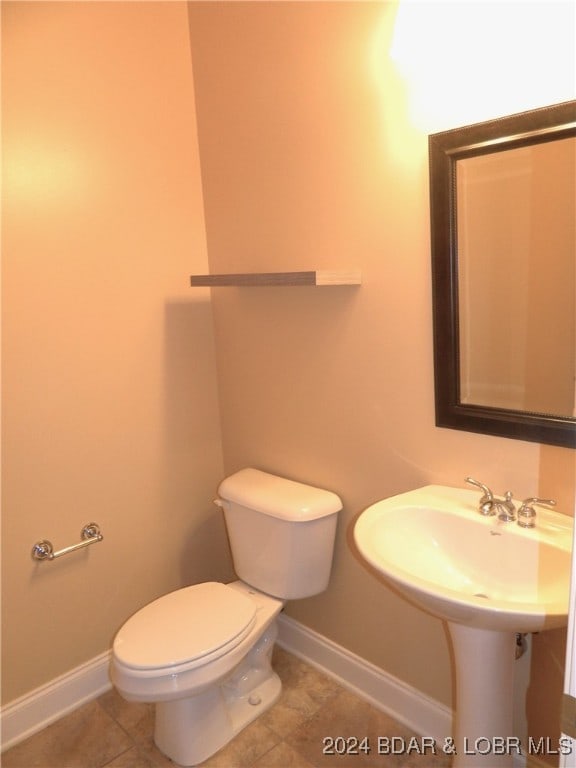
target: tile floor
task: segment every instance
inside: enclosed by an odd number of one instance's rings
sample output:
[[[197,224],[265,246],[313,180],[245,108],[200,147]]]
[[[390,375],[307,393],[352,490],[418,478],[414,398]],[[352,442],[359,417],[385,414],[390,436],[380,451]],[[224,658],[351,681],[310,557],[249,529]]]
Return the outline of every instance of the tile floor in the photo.
[[[203,764],[203,768],[350,768],[448,768],[451,760],[439,750],[435,756],[421,739],[415,740],[405,754],[387,755],[378,746],[392,743],[410,746],[412,734],[407,729],[337,684],[330,678],[278,647],[274,656],[274,667],[283,681],[283,691],[279,702],[250,725],[223,749]],[[127,703],[114,691],[110,691],[6,752],[2,757],[3,768],[152,768],[164,768],[175,765],[153,745],[153,705]],[[322,754],[325,737],[367,737],[370,753],[361,750],[350,755]],[[394,743],[385,740],[396,736]]]

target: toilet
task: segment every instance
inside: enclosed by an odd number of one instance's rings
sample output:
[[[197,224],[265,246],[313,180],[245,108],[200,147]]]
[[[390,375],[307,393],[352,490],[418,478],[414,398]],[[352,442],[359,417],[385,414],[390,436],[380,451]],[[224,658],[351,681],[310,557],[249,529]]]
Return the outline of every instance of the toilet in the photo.
[[[166,756],[181,766],[198,765],[227,744],[236,734],[276,702],[281,692],[281,681],[271,666],[271,654],[277,634],[276,619],[287,600],[309,597],[325,590],[329,582],[338,511],[342,508],[341,499],[334,493],[250,468],[235,473],[221,483],[215,503],[223,509],[235,569],[239,580],[228,584],[208,582],[179,589],[150,603],[127,620],[114,639],[111,664],[111,680],[121,695],[129,701],[155,703],[155,744]]]

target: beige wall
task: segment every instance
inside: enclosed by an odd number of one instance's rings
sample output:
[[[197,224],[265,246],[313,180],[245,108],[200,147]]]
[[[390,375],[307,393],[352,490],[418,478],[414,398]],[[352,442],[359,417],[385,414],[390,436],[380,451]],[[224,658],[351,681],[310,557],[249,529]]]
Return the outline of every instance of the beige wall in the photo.
[[[225,534],[211,502],[222,469],[211,313],[208,293],[188,290],[188,273],[207,269],[186,4],[179,3],[3,3],[3,140],[4,144],[3,271],[3,628],[3,688],[7,702],[108,649],[116,629],[134,610],[156,596],[189,582],[230,576]],[[49,537],[57,549],[79,541],[82,526],[93,519],[103,527],[104,542],[51,563],[35,564],[29,555],[34,541]]]
[[[332,489],[344,498],[331,585],[325,595],[289,604],[288,614],[438,700],[451,702],[451,667],[445,627],[438,621],[413,608],[369,573],[353,550],[352,525],[360,511],[377,499],[431,482],[461,486],[466,475],[476,476],[500,492],[511,487],[518,497],[537,492],[558,497],[565,512],[574,509],[573,451],[441,429],[434,427],[427,157],[427,137],[409,122],[406,89],[387,57],[394,21],[394,3],[312,3],[191,3],[190,22],[209,258],[212,271],[348,268],[362,270],[363,284],[358,288],[217,289],[213,291],[226,472],[250,465]]]
[[[5,144],[18,176],[7,189],[4,255],[5,324],[4,642],[7,701],[106,649],[118,624],[144,601],[181,584],[230,576],[224,531],[209,503],[221,473],[252,465],[335,490],[344,499],[331,586],[324,595],[288,606],[289,614],[443,703],[451,700],[451,666],[444,626],[406,603],[369,573],[353,550],[350,530],[359,512],[378,498],[434,481],[458,486],[471,473],[500,491],[555,496],[567,512],[574,506],[573,452],[434,427],[426,136],[408,121],[406,89],[387,59],[395,8],[391,3],[328,3],[192,3],[189,8],[194,85],[184,7],[179,3],[4,4]],[[361,269],[361,288],[222,289],[213,293],[224,467],[220,452],[214,357],[207,293],[185,287],[188,273],[206,271],[208,251],[212,271],[336,268]],[[28,551],[38,538],[51,537],[57,546],[73,543],[82,524],[93,518],[103,526],[105,542],[54,563],[34,565]],[[194,90],[198,114],[199,152],[195,140]]]

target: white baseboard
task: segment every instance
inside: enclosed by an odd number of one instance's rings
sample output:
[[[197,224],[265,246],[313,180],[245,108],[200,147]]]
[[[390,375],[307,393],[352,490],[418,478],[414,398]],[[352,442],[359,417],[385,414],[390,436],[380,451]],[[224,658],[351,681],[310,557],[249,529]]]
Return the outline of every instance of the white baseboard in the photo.
[[[321,670],[341,684],[396,720],[410,728],[419,735],[432,737],[441,744],[451,733],[452,713],[450,709],[349,651],[287,616],[283,614],[278,619],[279,634],[277,642],[281,647]]]
[[[278,619],[279,632],[278,645],[319,669],[378,708],[422,735],[431,736],[440,741],[450,734],[452,714],[449,709],[310,629],[283,614]],[[108,673],[110,653],[106,652],[60,677],[3,707],[0,713],[3,751],[15,745],[111,688]]]
[[[287,616],[282,613],[278,620],[279,633],[277,642],[281,647],[335,679],[342,685],[421,736],[430,736],[440,744],[444,744],[444,739],[451,736],[453,713],[449,708],[383,670]],[[513,759],[513,768],[527,768],[526,756],[514,754]],[[528,768],[551,768],[538,761],[528,760]]]
[[[108,674],[110,652],[105,652],[99,656],[21,697],[2,708],[0,714],[2,752],[20,742],[74,710],[83,704],[97,697],[112,687]]]
[[[451,734],[452,713],[450,709],[335,643],[287,616],[281,615],[278,620],[278,645],[335,679],[341,684],[396,720],[402,723],[419,735],[432,737],[440,743]],[[2,751],[14,746],[89,701],[104,693],[112,687],[108,675],[110,652],[106,652],[3,707],[0,713]],[[514,761],[515,768],[525,766],[525,760]]]

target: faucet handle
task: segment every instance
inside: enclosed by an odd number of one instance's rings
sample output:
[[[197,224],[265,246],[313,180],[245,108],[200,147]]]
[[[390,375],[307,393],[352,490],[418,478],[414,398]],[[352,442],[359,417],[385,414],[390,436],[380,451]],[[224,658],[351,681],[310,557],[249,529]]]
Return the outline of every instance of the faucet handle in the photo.
[[[484,484],[470,477],[465,478],[465,482],[472,484],[482,490],[483,494],[479,501],[479,510],[482,515],[494,515],[496,512],[494,502],[494,496],[491,490]]]
[[[556,501],[552,499],[547,500],[534,497],[529,497],[523,501],[518,511],[518,525],[524,528],[531,528],[535,527],[536,512],[532,505],[539,504],[537,505],[556,506]]]

